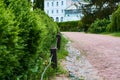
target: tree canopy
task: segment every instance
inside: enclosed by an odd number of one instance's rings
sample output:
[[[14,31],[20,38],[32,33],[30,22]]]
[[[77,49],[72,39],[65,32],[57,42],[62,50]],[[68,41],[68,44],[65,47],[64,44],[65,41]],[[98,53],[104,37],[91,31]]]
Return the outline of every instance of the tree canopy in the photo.
[[[119,32],[120,30],[120,5],[119,8],[112,14],[111,19],[111,23],[108,25],[107,30],[111,32]]]
[[[98,17],[98,19],[109,18],[109,14],[110,15],[118,8],[118,4],[120,1],[120,0],[90,0],[88,5],[87,5],[83,7],[83,11],[84,17],[83,16],[82,21],[85,25],[86,23],[88,27],[91,23],[95,22],[93,21],[96,20]]]

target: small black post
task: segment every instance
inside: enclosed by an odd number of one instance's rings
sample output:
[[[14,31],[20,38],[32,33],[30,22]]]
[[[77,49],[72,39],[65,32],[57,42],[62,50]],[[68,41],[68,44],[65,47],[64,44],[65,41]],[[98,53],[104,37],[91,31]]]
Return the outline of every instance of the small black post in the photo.
[[[61,41],[61,33],[58,33],[57,36],[57,48],[60,49]]]
[[[52,48],[50,49],[52,58],[51,60],[53,69],[54,68],[57,68],[57,54],[56,53],[57,49],[56,48]]]

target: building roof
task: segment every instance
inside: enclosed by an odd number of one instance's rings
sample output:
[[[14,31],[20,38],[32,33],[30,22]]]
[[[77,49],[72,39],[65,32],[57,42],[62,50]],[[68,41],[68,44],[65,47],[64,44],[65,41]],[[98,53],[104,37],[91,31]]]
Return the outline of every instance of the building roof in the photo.
[[[82,5],[86,5],[90,3],[82,1],[77,0],[73,0],[75,1],[71,0],[74,1],[70,4],[72,5],[69,5],[66,9],[66,10],[77,9],[81,7]]]
[[[73,4],[72,4],[65,9],[66,10],[77,9],[77,7]]]

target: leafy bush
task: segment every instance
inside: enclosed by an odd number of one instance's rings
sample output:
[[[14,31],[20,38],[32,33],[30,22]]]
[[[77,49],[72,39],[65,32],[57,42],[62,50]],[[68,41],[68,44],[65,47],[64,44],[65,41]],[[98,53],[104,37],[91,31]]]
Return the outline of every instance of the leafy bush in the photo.
[[[58,29],[57,24],[52,21],[43,11],[39,10],[34,11],[30,11],[30,6],[29,6],[27,1],[25,0],[8,0],[7,5],[6,3],[4,4],[2,0],[0,0],[0,15],[3,15],[1,16],[0,17],[0,42],[0,56],[1,54],[0,61],[0,70],[0,80],[35,80],[40,79],[42,73],[44,68],[45,68],[46,64],[44,64],[49,58],[49,50],[51,46],[55,41],[56,35],[59,30]],[[49,73],[51,72],[51,68],[50,67],[47,73]]]
[[[77,31],[84,31],[84,26],[81,20],[78,22],[78,23],[79,30]]]
[[[120,5],[119,7],[112,15],[111,19],[111,23],[108,25],[107,30],[107,31],[114,32],[119,32],[120,30]]]
[[[106,19],[102,19],[102,20],[97,19],[94,23],[93,22],[88,30],[89,32],[96,33],[106,32],[106,28],[107,26],[110,22],[110,21]]]
[[[78,21],[69,21],[67,22],[59,22],[58,25],[61,31],[80,31],[81,24],[79,25],[78,26]]]

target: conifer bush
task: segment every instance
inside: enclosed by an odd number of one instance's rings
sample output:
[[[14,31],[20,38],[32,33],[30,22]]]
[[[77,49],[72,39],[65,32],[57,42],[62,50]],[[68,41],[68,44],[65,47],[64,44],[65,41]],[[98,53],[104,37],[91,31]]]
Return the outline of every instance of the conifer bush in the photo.
[[[0,61],[0,80],[36,80],[40,79],[41,75],[43,71],[46,66],[45,62],[48,61],[48,60],[50,56],[50,52],[49,50],[51,46],[54,42],[55,44],[56,35],[59,30],[57,26],[43,11],[39,10],[31,11],[30,7],[27,1],[28,0],[8,0],[6,3],[4,0],[0,0],[0,15],[3,15],[1,16],[0,17],[0,56],[1,54]],[[47,73],[50,74],[51,69],[50,71],[49,69]]]
[[[18,55],[20,55],[17,52],[16,48],[18,48],[18,43],[17,45],[18,39],[18,35],[19,29],[18,31],[18,26],[14,26],[15,24],[15,19],[14,21],[15,17],[14,14],[12,14],[11,10],[5,9],[5,4],[4,6],[3,1],[0,1],[0,80],[9,80],[9,77],[13,77],[13,74],[17,66],[18,68],[20,64],[19,63]]]

